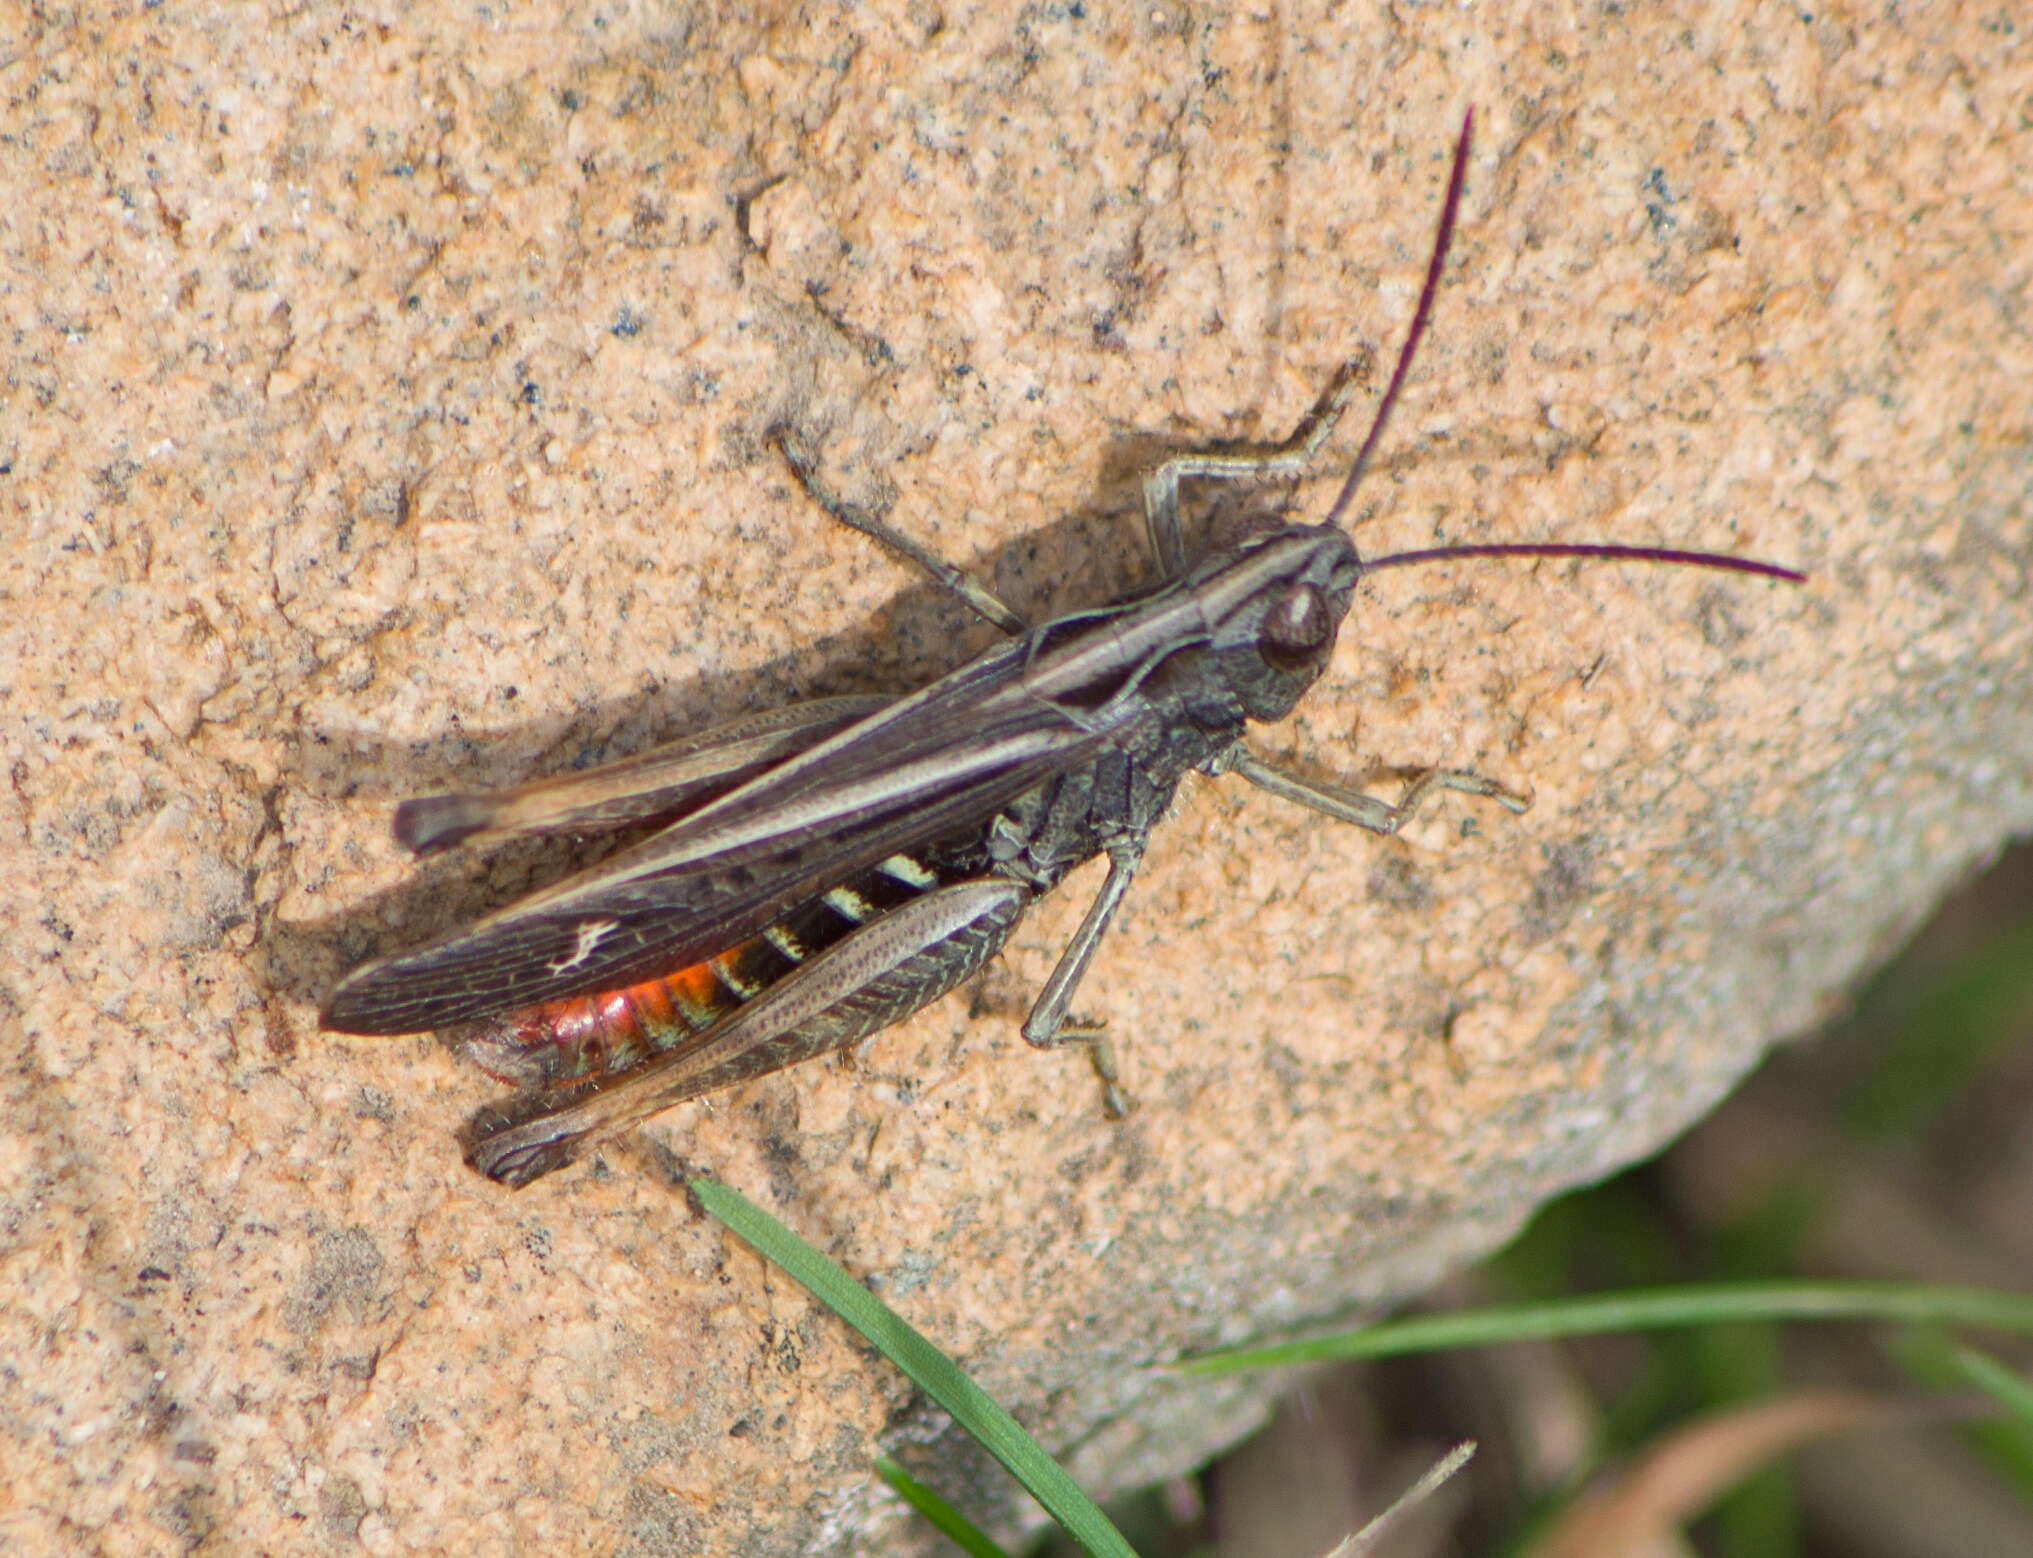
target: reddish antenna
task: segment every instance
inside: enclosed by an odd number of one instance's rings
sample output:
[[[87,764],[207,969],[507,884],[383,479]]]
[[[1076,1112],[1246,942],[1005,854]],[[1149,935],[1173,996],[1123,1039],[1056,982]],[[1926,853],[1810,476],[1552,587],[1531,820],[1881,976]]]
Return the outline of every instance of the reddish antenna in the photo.
[[[1456,224],[1466,177],[1474,117],[1473,107],[1466,112],[1456,146],[1438,230],[1415,314],[1392,375],[1359,452],[1324,522],[1337,525],[1351,500],[1407,378],[1417,348],[1429,323]],[[1391,554],[1363,562],[1365,570],[1477,557],[1568,557],[1701,567],[1759,575],[1804,584],[1807,575],[1778,565],[1719,553],[1599,543],[1501,543],[1445,546]]]
[[[1642,562],[1701,567],[1759,575],[1794,583],[1806,583],[1807,574],[1778,565],[1728,554],[1639,546],[1593,543],[1498,543],[1454,545],[1405,552],[1364,560],[1363,571],[1473,557],[1565,557]]]
[[[1337,524],[1352,497],[1405,382],[1413,357],[1429,322],[1455,225],[1465,182],[1474,115],[1472,106],[1466,113],[1455,151],[1440,223],[1416,312],[1390,381],[1354,463],[1326,517],[1326,524]]]

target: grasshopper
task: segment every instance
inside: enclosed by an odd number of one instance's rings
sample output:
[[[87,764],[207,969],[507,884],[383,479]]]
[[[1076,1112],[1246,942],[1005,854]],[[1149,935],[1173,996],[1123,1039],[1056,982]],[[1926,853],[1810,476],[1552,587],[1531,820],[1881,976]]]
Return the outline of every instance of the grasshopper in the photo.
[[[1340,523],[1403,386],[1431,313],[1461,202],[1473,125],[1465,116],[1418,307],[1366,437],[1325,520],[1311,525],[1248,515],[1189,563],[1178,518],[1181,481],[1294,478],[1324,443],[1353,392],[1349,371],[1294,438],[1272,454],[1192,454],[1167,460],[1144,478],[1145,518],[1164,581],[1145,593],[1031,627],[979,584],[824,488],[806,452],[784,436],[784,454],[819,507],[913,561],[1010,637],[908,697],[829,697],[738,720],[602,768],[491,794],[454,794],[403,802],[394,819],[397,839],[421,854],[473,837],[522,832],[589,833],[666,820],[661,830],[584,871],[418,949],[359,966],[339,982],[321,1016],[329,1030],[387,1035],[462,1026],[475,1059],[525,1091],[468,1126],[467,1160],[484,1175],[517,1188],[572,1161],[595,1143],[668,1106],[852,1043],[917,1011],[984,966],[1032,903],[1085,861],[1105,855],[1108,875],[1021,1028],[1033,1046],[1101,1041],[1098,1027],[1070,1019],[1072,998],[1184,774],[1234,774],[1274,795],[1382,835],[1394,834],[1435,790],[1459,791],[1522,812],[1526,799],[1475,773],[1436,769],[1415,780],[1396,804],[1283,771],[1252,755],[1241,739],[1248,723],[1284,719],[1324,669],[1363,572],[1471,557],[1569,557],[1713,567],[1801,583],[1803,575],[1772,564],[1718,554],[1593,543],[1458,544],[1364,560]]]

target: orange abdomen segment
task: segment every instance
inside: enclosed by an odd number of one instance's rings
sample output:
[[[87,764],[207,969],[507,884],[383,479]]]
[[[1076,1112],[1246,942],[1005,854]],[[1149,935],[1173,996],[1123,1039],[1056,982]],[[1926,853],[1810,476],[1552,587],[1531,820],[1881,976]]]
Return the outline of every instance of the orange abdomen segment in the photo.
[[[784,920],[711,959],[623,988],[563,999],[485,1021],[466,1040],[467,1053],[490,1075],[521,1086],[550,1085],[619,1071],[681,1046],[871,918],[937,884],[934,872],[908,857],[898,855],[791,912]]]

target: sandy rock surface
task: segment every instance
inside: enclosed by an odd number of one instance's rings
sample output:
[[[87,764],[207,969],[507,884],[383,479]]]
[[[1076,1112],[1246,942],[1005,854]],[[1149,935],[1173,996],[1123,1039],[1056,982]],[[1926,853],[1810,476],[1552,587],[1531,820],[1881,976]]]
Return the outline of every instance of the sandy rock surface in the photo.
[[[1776,1039],[1811,1025],[1950,881],[2033,815],[2033,457],[2033,55],[1998,7],[1659,9],[1562,19],[1536,5],[1219,11],[1089,5],[670,10],[569,6],[94,9],[0,21],[0,535],[0,1031],[6,1100],[0,1135],[0,1545],[26,1552],[798,1553],[884,1550],[912,1539],[867,1466],[887,1446],[990,1518],[1016,1509],[887,1370],[673,1188],[687,1168],[724,1176],[867,1278],[1104,1490],[1188,1466],[1245,1428],[1265,1383],[1182,1386],[1145,1366],[1403,1296],[1503,1239],[1543,1198],[1647,1152],[1699,1115]],[[689,1107],[520,1195],[470,1175],[452,1133],[499,1090],[437,1041],[322,1035],[316,1003],[352,961],[424,938],[558,870],[556,850],[410,865],[387,836],[396,798],[565,770],[728,714],[824,691],[912,688],[989,641],[989,631],[803,501],[767,434],[797,428],[842,487],[1042,618],[1148,582],[1136,475],[1166,451],[1287,433],[1350,358],[1380,387],[1413,308],[1454,132],[1468,103],[1481,115],[1463,222],[1430,344],[1357,511],[1366,550],[1539,537],[1734,549],[1810,570],[1804,590],[1711,575],[1548,564],[1391,572],[1364,586],[1324,684],[1260,752],[1389,793],[1420,765],[1473,767],[1534,795],[1524,818],[1450,797],[1389,843],[1227,782],[1187,784],[1080,1002],[1112,1023],[1136,1114],[1105,1121],[1081,1058],[1029,1053],[1015,1026],[1100,877],[1092,867],[1031,918],[990,975],[863,1048]],[[1296,502],[1318,515],[1361,432],[1367,396]]]

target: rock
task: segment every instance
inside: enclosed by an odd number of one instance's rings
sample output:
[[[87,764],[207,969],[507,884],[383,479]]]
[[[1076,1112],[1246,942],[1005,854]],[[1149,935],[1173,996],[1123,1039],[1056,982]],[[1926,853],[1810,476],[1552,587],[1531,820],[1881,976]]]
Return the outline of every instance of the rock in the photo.
[[[813,1553],[901,1549],[911,1529],[867,1469],[886,1446],[989,1519],[1020,1517],[891,1371],[686,1201],[684,1170],[723,1175],[868,1279],[1103,1491],[1188,1467],[1247,1429],[1272,1381],[1181,1384],[1150,1365],[1400,1300],[1500,1242],[1545,1198],[1649,1152],[1707,1109],[1774,1041],[1812,1026],[1970,863],[2033,822],[2026,210],[2023,70],[1977,8],[1896,16],[1605,12],[1585,23],[1444,9],[1231,19],[1174,8],[866,7],[762,22],[534,5],[508,11],[300,10],[261,26],[149,9],[21,31],[7,57],[4,646],[6,1107],[0,1417],[23,1550],[280,1550]],[[1539,537],[1732,549],[1810,570],[1804,590],[1709,574],[1546,563],[1392,571],[1364,587],[1324,686],[1259,751],[1386,792],[1423,765],[1475,767],[1536,797],[1522,819],[1452,796],[1386,843],[1224,781],[1188,785],[1078,1003],[1111,1021],[1136,1114],[1105,1121],[1080,1056],[1030,1054],[1015,1027],[1099,878],[1091,871],[1034,916],[993,974],[864,1047],[690,1107],[518,1196],[473,1178],[452,1133],[499,1090],[434,1041],[322,1035],[315,1006],[343,966],[442,929],[560,869],[556,848],[409,865],[386,836],[396,798],[557,772],[723,715],[823,691],[911,688],[956,663],[989,632],[804,501],[766,435],[796,427],[835,482],[1041,618],[1148,582],[1136,474],[1169,450],[1286,435],[1349,358],[1371,385],[1296,504],[1323,514],[1409,321],[1461,112],[1481,115],[1462,228],[1427,348],[1356,511],[1366,551]]]

